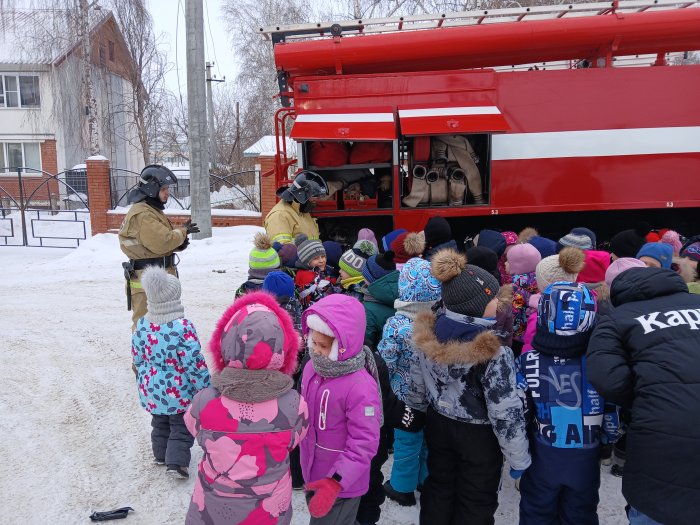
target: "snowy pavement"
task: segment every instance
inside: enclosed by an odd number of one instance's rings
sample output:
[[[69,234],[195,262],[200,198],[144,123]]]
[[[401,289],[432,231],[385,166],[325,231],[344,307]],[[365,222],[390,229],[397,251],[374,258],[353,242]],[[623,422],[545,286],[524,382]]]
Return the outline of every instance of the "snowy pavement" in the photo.
[[[121,255],[116,235],[108,234],[90,238],[77,249],[0,247],[0,323],[1,335],[0,369],[6,372],[4,381],[0,382],[0,417],[5,434],[0,444],[0,455],[3,459],[0,493],[6,497],[2,524],[66,524],[89,523],[88,516],[94,511],[130,506],[136,510],[122,523],[150,525],[184,522],[194,479],[183,482],[166,477],[162,468],[151,464],[149,415],[140,407],[130,363],[130,313],[126,311]],[[180,270],[186,314],[195,324],[201,339],[207,343],[219,316],[232,301],[235,290],[246,277],[248,254],[256,227],[215,228],[214,238],[192,242],[181,258]],[[625,525],[620,482],[606,471],[602,475],[600,515],[602,525]],[[495,523],[502,525],[517,523],[518,495],[510,479],[504,479]],[[418,522],[417,508],[404,508],[387,501],[380,524],[410,525]],[[309,523],[302,493],[294,493],[294,524]],[[202,453],[195,444],[191,466],[194,471]]]

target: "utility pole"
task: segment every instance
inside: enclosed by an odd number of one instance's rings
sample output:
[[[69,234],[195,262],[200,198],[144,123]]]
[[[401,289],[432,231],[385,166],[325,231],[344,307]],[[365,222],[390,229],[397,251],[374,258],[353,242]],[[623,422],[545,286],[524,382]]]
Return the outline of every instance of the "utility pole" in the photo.
[[[188,141],[190,153],[190,173],[191,213],[192,221],[197,223],[200,229],[200,234],[193,234],[194,239],[210,238],[212,234],[209,170],[208,134],[206,118],[206,97],[204,49],[203,0],[186,0],[185,18],[186,26],[187,85],[188,105]]]
[[[82,98],[84,105],[84,110],[88,120],[90,157],[100,154],[100,139],[98,126],[97,103],[94,93],[94,87],[91,74],[92,70],[89,13],[91,8],[95,7],[96,1],[89,3],[88,0],[79,0],[77,7],[78,36],[80,41],[81,49],[82,83]]]
[[[212,82],[224,82],[226,79],[216,79],[211,76],[211,69],[214,64],[213,62],[206,62],[207,102],[208,121],[209,133],[209,143],[210,161],[213,168],[216,168],[216,141],[214,119],[213,97],[212,86]]]

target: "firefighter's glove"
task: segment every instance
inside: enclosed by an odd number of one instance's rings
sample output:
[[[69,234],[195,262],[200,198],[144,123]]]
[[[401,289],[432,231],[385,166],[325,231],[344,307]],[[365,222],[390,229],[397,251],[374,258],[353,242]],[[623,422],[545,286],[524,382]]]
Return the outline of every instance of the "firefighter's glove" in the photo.
[[[177,248],[174,250],[179,252],[181,251],[184,251],[189,245],[190,242],[188,237],[185,237],[185,239],[183,243]]]
[[[306,484],[305,489],[313,494],[308,501],[308,506],[310,514],[315,518],[320,518],[325,516],[329,513],[342,489],[339,482],[332,478],[326,478]]]
[[[200,233],[200,229],[198,227],[196,223],[194,223],[190,220],[186,222],[184,226],[186,229],[187,234]]]
[[[426,414],[420,411],[413,409],[407,405],[405,405],[403,414],[397,428],[405,431],[414,433],[423,430],[425,424]]]
[[[100,512],[95,512],[89,516],[92,522],[99,521],[106,521],[126,518],[129,512],[135,510],[130,507],[123,507],[112,511]]]

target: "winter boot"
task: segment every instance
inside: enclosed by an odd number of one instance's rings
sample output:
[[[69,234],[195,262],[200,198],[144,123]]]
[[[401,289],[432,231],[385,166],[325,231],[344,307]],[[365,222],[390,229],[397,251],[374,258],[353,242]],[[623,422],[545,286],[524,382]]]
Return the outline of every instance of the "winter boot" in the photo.
[[[188,479],[189,477],[188,468],[186,467],[175,465],[168,465],[166,472],[169,475],[177,479]]]
[[[416,500],[414,492],[407,493],[399,492],[394,489],[391,485],[390,481],[386,481],[383,486],[386,496],[397,503],[401,506],[412,506],[416,505]]]

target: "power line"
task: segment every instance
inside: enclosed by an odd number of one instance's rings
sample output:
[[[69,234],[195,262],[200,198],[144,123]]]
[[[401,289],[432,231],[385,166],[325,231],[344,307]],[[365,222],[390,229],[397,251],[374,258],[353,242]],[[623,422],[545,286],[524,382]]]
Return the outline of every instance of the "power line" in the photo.
[[[208,30],[210,39],[212,44],[212,48],[213,52],[215,65],[217,70],[217,74],[221,77],[221,73],[219,67],[219,63],[218,58],[216,55],[216,49],[214,41],[210,23],[209,14],[208,4],[206,0],[205,1],[205,9],[206,13]]]
[[[176,20],[175,48],[176,70],[178,89],[180,104],[183,104],[180,82],[179,71],[178,51],[179,29],[179,18],[181,6],[181,0],[178,0],[178,6]]]

